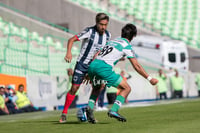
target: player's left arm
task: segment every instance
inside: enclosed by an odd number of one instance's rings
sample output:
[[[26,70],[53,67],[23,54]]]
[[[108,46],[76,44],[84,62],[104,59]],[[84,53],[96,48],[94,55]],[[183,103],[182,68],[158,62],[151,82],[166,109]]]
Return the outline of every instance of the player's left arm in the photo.
[[[96,58],[101,51],[100,49],[93,57],[92,61]]]
[[[71,50],[74,42],[77,41],[78,41],[78,39],[76,35],[72,37],[68,40],[67,49],[67,51],[65,57],[64,58],[66,62],[71,63],[72,57],[72,55]]]
[[[3,109],[6,114],[9,114],[9,111],[6,105],[6,103],[4,108],[5,109]]]
[[[150,81],[149,82],[153,85],[157,84],[158,80],[149,76],[149,75],[144,69],[138,62],[136,58],[128,58],[135,70],[142,76],[146,79]]]

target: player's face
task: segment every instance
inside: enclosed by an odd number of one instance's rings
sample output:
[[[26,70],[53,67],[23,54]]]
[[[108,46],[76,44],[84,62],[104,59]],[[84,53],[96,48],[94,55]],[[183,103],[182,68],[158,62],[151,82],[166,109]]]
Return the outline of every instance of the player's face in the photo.
[[[24,87],[20,87],[18,90],[18,91],[23,92],[24,91]]]
[[[162,74],[162,70],[159,70],[159,74],[161,75]]]
[[[0,94],[3,95],[5,91],[4,88],[1,88],[0,90]]]
[[[101,20],[100,22],[96,24],[97,26],[98,32],[101,34],[103,34],[107,28],[108,22],[108,20]]]

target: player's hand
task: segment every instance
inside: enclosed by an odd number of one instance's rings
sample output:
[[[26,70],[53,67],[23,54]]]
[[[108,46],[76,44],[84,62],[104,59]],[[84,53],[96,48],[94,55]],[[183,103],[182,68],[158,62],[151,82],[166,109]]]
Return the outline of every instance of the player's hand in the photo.
[[[90,80],[86,79],[84,79],[82,83],[86,85],[89,84],[90,84]]]
[[[71,63],[72,58],[72,54],[71,53],[67,53],[65,57],[64,58],[66,62]]]
[[[86,85],[90,83],[90,79],[88,75],[89,74],[86,74],[83,80],[83,84],[87,84]]]
[[[150,82],[152,85],[156,85],[158,82],[158,80],[154,78],[153,77],[150,81]]]

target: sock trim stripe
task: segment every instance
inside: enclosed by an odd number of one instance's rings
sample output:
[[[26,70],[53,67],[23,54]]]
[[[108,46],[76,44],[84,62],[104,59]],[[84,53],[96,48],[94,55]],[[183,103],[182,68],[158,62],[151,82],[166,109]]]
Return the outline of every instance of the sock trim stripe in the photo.
[[[122,104],[119,100],[115,100],[115,102],[114,103],[121,107],[122,105]]]
[[[88,101],[94,103],[96,102],[92,99],[91,99]]]

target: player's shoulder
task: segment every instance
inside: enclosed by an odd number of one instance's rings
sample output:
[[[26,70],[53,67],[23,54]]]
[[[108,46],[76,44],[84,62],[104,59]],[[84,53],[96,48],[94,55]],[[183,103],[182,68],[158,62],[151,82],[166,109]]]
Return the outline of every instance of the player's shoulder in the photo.
[[[89,26],[91,27],[87,27],[83,30],[87,32],[95,28],[93,27],[95,26]]]
[[[126,49],[128,48],[129,50],[131,48],[132,50],[132,46],[126,38],[125,38],[118,37],[114,39],[115,41],[119,43]]]
[[[91,32],[92,28],[93,27],[88,27],[84,28],[79,34],[77,34],[78,37],[82,36]]]

